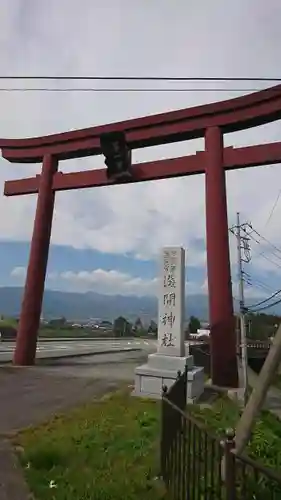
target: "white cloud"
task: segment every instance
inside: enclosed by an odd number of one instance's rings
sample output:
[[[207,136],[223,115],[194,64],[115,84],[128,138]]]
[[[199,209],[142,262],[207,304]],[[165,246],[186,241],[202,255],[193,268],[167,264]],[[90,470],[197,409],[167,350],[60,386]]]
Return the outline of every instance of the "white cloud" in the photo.
[[[178,0],[176,10],[170,1],[162,0],[160,17],[158,0],[146,4],[121,0],[104,0],[102,4],[84,0],[82,10],[80,0],[68,0],[41,2],[37,0],[2,0],[0,8],[1,74],[114,75],[255,76],[275,76],[278,67],[281,36],[279,27],[280,1],[265,2],[254,0],[221,0],[204,3],[204,17],[200,3]],[[153,257],[163,245],[182,245],[187,248],[189,265],[205,266],[205,252],[195,249],[194,240],[205,236],[204,181],[203,176],[126,186],[57,194],[52,242],[80,248],[93,248],[103,252],[122,253],[131,252],[141,258]],[[0,135],[7,137],[42,135],[160,112],[236,96],[238,92],[158,93],[0,93],[1,116]],[[227,176],[229,216],[230,223],[235,222],[235,212],[239,211],[262,231],[267,217],[281,184],[281,169],[276,166],[231,172]],[[0,197],[0,211],[9,215],[0,219],[1,239],[18,240],[29,240],[31,236],[36,196],[9,198]],[[242,145],[281,140],[279,123],[225,137],[225,144]],[[133,152],[135,161],[142,161],[186,154],[205,147],[201,140]],[[3,189],[3,180],[33,175],[41,170],[38,165],[11,165],[1,159],[0,180]],[[64,172],[100,167],[101,157],[65,162],[60,166]],[[67,82],[59,83],[26,81],[25,86],[101,86],[106,84],[90,82]],[[266,229],[266,236],[280,246],[279,216],[275,215]],[[3,86],[20,86],[21,82],[4,81]],[[256,266],[267,266],[266,261],[262,259]],[[131,282],[131,289],[138,286]],[[134,86],[125,82],[122,86]]]
[[[22,266],[17,266],[19,267],[15,267],[11,272],[11,277],[14,278],[21,280],[24,280],[26,276],[26,268]]]
[[[155,295],[157,292],[158,279],[143,279],[139,277],[134,277],[126,273],[119,272],[115,270],[106,271],[102,269],[97,269],[92,271],[81,271],[76,273],[71,271],[67,271],[62,273],[58,276],[56,281],[57,283],[62,280],[69,284],[73,289],[81,291],[88,291],[93,290],[103,294],[114,295],[114,294],[143,296],[148,295]]]
[[[76,272],[70,270],[59,273],[55,272],[47,273],[46,280],[46,287],[49,289],[84,292],[93,291],[107,295],[121,295],[150,296],[158,294],[159,278],[146,279],[114,270],[94,269],[90,271],[83,270]],[[190,281],[187,275],[186,288],[186,296],[197,294],[207,295],[208,289],[207,277],[201,282]],[[26,268],[20,266],[14,268],[10,274],[14,282],[18,285],[23,285],[26,275]],[[246,293],[247,299],[259,298],[270,293],[260,288],[250,287],[246,287]],[[239,292],[239,287],[237,279],[233,279],[232,286],[234,297],[237,299]]]
[[[93,291],[103,294],[110,295],[121,295],[150,296],[158,294],[158,290],[159,278],[146,279],[114,270],[95,269],[90,271],[83,270],[76,272],[70,270],[59,273],[55,272],[48,273],[46,277],[46,287],[49,289],[84,292]],[[17,285],[23,285],[26,274],[26,268],[22,267],[16,267],[11,272],[11,276]],[[205,285],[187,281],[186,286],[186,294],[206,293]]]

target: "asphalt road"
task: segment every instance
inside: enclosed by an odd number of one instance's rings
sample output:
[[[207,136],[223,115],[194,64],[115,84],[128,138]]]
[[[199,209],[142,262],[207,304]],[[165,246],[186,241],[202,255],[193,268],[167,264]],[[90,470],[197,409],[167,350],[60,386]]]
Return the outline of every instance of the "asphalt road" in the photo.
[[[147,354],[156,351],[157,347],[157,341],[154,339],[132,339],[89,339],[69,340],[65,339],[55,340],[40,340],[38,341],[36,358],[41,360],[48,359],[60,359],[68,357],[80,357],[84,355],[108,354],[121,352],[140,351]],[[13,357],[13,353],[15,346],[15,342],[0,342],[0,364],[3,363],[11,362]],[[189,341],[186,345],[189,343],[191,345],[201,344],[201,341]]]
[[[113,351],[129,351],[137,349],[150,352],[156,351],[157,344],[156,340],[134,339],[127,340],[117,339],[111,340],[107,339],[103,340],[84,340],[70,341],[62,339],[61,340],[51,341],[39,341],[37,348],[37,358],[41,359],[48,358],[58,358],[76,356],[80,356],[84,354],[101,354],[104,352]],[[0,363],[10,361],[12,360],[13,353],[15,346],[15,342],[2,342],[0,345]]]

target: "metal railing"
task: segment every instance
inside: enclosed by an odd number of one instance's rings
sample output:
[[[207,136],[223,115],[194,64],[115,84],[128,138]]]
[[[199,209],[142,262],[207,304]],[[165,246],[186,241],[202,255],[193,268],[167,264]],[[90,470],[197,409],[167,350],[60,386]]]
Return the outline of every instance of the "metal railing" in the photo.
[[[234,433],[229,431],[222,440],[207,430],[205,426],[191,415],[185,413],[187,381],[187,371],[182,374],[178,374],[178,378],[168,391],[167,387],[163,387],[162,406],[161,464],[161,473],[171,500],[281,500],[281,476],[246,456],[236,456],[234,449]]]

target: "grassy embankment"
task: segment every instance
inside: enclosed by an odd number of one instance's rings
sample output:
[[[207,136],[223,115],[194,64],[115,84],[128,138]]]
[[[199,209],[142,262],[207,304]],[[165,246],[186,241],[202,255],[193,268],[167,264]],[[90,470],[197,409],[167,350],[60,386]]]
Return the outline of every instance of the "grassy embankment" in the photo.
[[[160,403],[131,397],[128,390],[123,390],[101,401],[94,402],[63,416],[59,416],[44,425],[21,432],[16,438],[16,442],[21,448],[20,458],[30,487],[36,498],[43,500],[69,500],[84,499],[93,500],[150,499],[157,500],[165,498],[162,486],[157,479],[159,468]],[[281,464],[281,426],[278,420],[267,412],[263,412],[257,422],[247,453],[267,465],[278,469]],[[228,427],[234,427],[239,417],[239,412],[235,404],[227,399],[220,398],[209,408],[200,409],[197,405],[188,409],[220,437]]]

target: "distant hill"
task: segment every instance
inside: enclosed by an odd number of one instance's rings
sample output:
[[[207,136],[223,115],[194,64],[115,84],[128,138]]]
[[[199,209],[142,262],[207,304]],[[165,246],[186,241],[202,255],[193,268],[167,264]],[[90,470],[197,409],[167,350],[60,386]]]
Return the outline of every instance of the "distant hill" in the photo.
[[[152,319],[157,319],[157,301],[156,297],[144,297],[113,295],[105,295],[94,292],[81,293],[46,290],[44,295],[43,308],[43,314],[46,319],[63,316],[71,320],[79,320],[93,318],[107,319],[112,320],[121,315],[125,316],[128,320],[133,320],[140,316],[143,320],[148,322]],[[19,315],[23,291],[23,288],[13,287],[0,287],[0,313],[9,316],[15,316]],[[203,320],[208,320],[208,297],[204,295],[189,295],[186,299],[186,317],[193,315],[198,317]],[[267,314],[273,312],[281,315],[281,305],[271,309],[266,309]],[[259,299],[255,299],[254,303],[259,302]]]
[[[45,290],[43,305],[43,314],[45,319],[64,316],[68,319],[78,320],[85,319],[92,317],[96,318],[113,320],[121,314],[130,320],[134,320],[139,316],[148,322],[157,317],[157,297],[144,297],[113,295],[105,295],[93,292],[81,293]],[[9,316],[15,316],[19,315],[23,292],[23,288],[15,287],[0,287],[0,313]],[[186,305],[186,312],[187,316],[194,315],[204,319],[208,317],[208,308],[207,297],[203,295],[192,295],[187,298]]]

